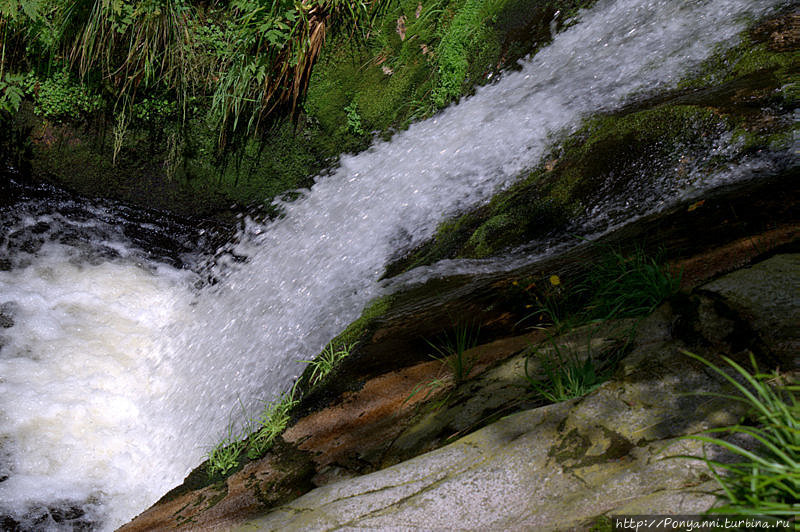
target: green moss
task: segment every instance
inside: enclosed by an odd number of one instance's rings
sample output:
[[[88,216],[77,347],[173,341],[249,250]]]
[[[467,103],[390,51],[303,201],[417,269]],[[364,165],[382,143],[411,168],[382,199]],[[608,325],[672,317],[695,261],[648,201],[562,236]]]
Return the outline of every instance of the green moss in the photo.
[[[683,88],[698,88],[727,83],[733,80],[757,73],[770,72],[776,73],[782,82],[789,83],[796,79],[796,66],[800,57],[800,51],[781,51],[771,50],[766,43],[755,43],[752,38],[745,36],[740,44],[732,48],[717,52],[700,66],[698,76],[685,80],[679,85]]]
[[[495,30],[488,23],[503,8],[506,2],[502,0],[485,1],[481,0],[466,0],[461,8],[457,10],[451,22],[443,32],[440,42],[436,49],[437,57],[437,82],[431,96],[433,104],[440,109],[464,93],[465,85],[468,85],[470,72],[475,78],[475,73],[486,67],[485,61],[498,57],[500,48]],[[487,66],[492,69],[492,62]]]
[[[594,520],[591,524],[589,528],[590,532],[612,532],[614,529],[612,520],[608,516],[602,515]]]
[[[352,345],[359,341],[363,340],[364,334],[368,331],[375,320],[385,315],[397,298],[393,295],[388,295],[379,298],[368,304],[358,319],[351,324],[330,342],[334,345]]]
[[[688,105],[660,105],[653,108],[622,115],[604,116],[592,119],[564,143],[561,149],[558,171],[548,178],[551,196],[562,202],[585,201],[598,192],[608,196],[643,175],[643,164],[665,168],[678,166],[682,159],[690,156],[694,152],[710,148],[715,139],[727,126],[725,118],[711,109]],[[609,189],[605,179],[614,176]]]
[[[490,205],[490,211],[494,213],[489,219],[482,223],[470,237],[459,255],[477,258],[483,258],[496,254],[509,247],[521,244],[536,237],[541,236],[562,226],[566,221],[566,210],[563,205],[551,198],[544,197],[535,189],[521,186],[505,194],[501,194]]]

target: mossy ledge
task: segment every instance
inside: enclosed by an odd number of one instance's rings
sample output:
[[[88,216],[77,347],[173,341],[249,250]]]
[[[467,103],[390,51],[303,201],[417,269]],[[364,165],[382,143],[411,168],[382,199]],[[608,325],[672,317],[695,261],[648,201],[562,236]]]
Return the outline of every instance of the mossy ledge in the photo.
[[[800,129],[793,114],[798,105],[798,86],[795,70],[798,59],[798,38],[791,28],[797,24],[797,13],[785,13],[753,26],[742,34],[740,44],[729,50],[715,54],[675,90],[631,105],[615,113],[588,118],[577,130],[563,133],[539,165],[520,177],[512,186],[496,195],[489,203],[442,223],[432,239],[388,266],[384,276],[390,277],[419,266],[450,258],[486,258],[563,230],[600,200],[643,181],[694,171],[710,172],[762,151],[788,151]],[[719,139],[728,138],[731,149],[710,157],[705,156]]]

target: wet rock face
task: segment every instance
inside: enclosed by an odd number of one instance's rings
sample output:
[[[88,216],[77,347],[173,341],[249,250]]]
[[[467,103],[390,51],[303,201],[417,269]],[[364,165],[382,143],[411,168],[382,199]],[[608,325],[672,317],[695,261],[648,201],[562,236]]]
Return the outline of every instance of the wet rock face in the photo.
[[[703,285],[692,297],[674,307],[667,304],[638,325],[634,349],[622,362],[614,378],[586,397],[511,415],[440,449],[377,472],[324,486],[259,518],[241,523],[240,530],[317,529],[345,527],[384,528],[402,524],[410,528],[566,529],[589,526],[597,515],[619,514],[693,514],[703,512],[716,501],[709,493],[717,488],[703,462],[664,458],[686,454],[700,457],[704,451],[698,441],[680,440],[680,436],[736,423],[745,412],[740,404],[698,393],[729,393],[728,384],[680,351],[689,349],[715,361],[718,353],[743,358],[755,349],[762,367],[792,351],[796,363],[797,313],[799,300],[800,254],[781,254]],[[688,314],[697,323],[691,334],[676,324]],[[749,340],[731,337],[741,323],[749,323]],[[722,457],[719,450],[706,448],[709,457]],[[512,363],[514,356],[495,369]]]
[[[31,264],[31,257],[42,251],[43,246],[51,243],[62,244],[69,248],[68,259],[80,263],[99,264],[108,260],[131,259],[144,263],[152,261],[170,264],[179,268],[192,267],[200,253],[210,255],[232,234],[232,228],[208,222],[183,219],[177,216],[155,211],[138,210],[119,203],[90,201],[50,186],[29,187],[10,180],[4,184],[12,193],[13,203],[0,203],[0,271],[9,271],[15,268],[23,268]],[[4,177],[0,171],[0,181]]]
[[[17,308],[17,304],[11,301],[0,304],[0,328],[9,328],[13,327],[14,323],[14,316]]]
[[[70,530],[76,532],[88,532],[97,529],[99,523],[92,518],[83,508],[86,504],[66,501],[62,504],[39,508],[22,515],[10,514],[4,515],[4,511],[0,510],[0,529],[7,532],[35,532],[43,530]]]
[[[767,42],[767,46],[772,50],[777,51],[785,51],[796,50],[800,45],[800,11],[796,9],[792,12],[788,13],[779,17],[768,20],[754,28],[751,33],[755,40]]]

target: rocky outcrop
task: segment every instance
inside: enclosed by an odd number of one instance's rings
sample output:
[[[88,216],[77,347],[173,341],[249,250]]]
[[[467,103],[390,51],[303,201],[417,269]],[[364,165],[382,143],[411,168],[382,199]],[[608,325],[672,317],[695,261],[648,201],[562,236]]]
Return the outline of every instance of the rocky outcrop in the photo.
[[[344,392],[325,408],[306,414],[285,432],[279,445],[263,459],[249,463],[225,480],[192,490],[190,482],[123,528],[132,531],[188,525],[194,530],[313,529],[403,526],[428,528],[559,529],[584,526],[605,515],[625,513],[698,513],[708,508],[716,499],[707,493],[716,487],[702,462],[665,458],[672,455],[703,453],[698,443],[679,437],[736,421],[743,413],[736,405],[697,394],[724,391],[726,383],[681,352],[687,349],[713,360],[721,353],[743,361],[753,352],[765,366],[797,370],[796,321],[800,296],[800,254],[780,254],[702,285],[664,306],[643,321],[625,320],[586,326],[549,340],[542,331],[501,339],[465,352],[473,368],[465,381],[457,384],[439,361],[422,362],[366,381],[360,390]],[[530,350],[565,349],[578,356],[598,359],[633,337],[612,379],[584,398],[547,406],[531,391],[524,374],[542,374]]]
[[[709,491],[715,488],[703,463],[674,457],[702,454],[701,443],[679,438],[716,426],[733,424],[744,413],[736,403],[707,395],[726,391],[722,382],[680,351],[691,348],[711,358],[729,339],[729,326],[702,311],[713,299],[720,310],[720,297],[731,304],[719,312],[741,318],[735,307],[745,310],[752,321],[751,345],[764,344],[772,354],[790,353],[797,363],[796,328],[782,326],[796,322],[800,291],[795,289],[800,273],[800,254],[778,256],[705,285],[692,297],[700,312],[700,327],[707,337],[687,340],[676,336],[674,325],[680,317],[668,304],[640,324],[634,351],[623,361],[615,378],[584,398],[524,411],[504,418],[441,449],[374,473],[320,488],[261,517],[241,524],[234,530],[325,530],[337,528],[383,528],[549,530],[587,527],[599,516],[612,514],[695,514],[707,510],[716,499]],[[776,298],[752,301],[749,295],[770,293],[770,286],[789,287]],[[719,451],[705,449],[711,458]]]

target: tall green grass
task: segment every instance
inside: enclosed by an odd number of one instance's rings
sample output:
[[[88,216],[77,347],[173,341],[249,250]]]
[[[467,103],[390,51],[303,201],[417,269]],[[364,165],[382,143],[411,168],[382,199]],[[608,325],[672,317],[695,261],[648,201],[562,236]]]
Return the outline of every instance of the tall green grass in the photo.
[[[470,373],[475,361],[466,355],[466,351],[477,346],[480,332],[480,326],[464,323],[459,323],[450,331],[443,331],[434,341],[426,340],[428,344],[436,352],[430,356],[449,368],[456,383],[462,383]]]
[[[585,280],[577,287],[577,291],[589,295],[589,301],[584,311],[589,318],[600,319],[640,316],[649,314],[663,301],[676,293],[680,287],[681,275],[672,273],[667,266],[660,261],[658,256],[648,256],[640,247],[627,256],[615,250],[610,250],[591,267]]]
[[[800,387],[796,382],[776,373],[766,374],[759,371],[754,359],[751,355],[752,373],[727,357],[721,357],[733,371],[733,375],[700,356],[685,352],[687,356],[699,361],[726,380],[734,387],[736,394],[713,394],[728,400],[742,403],[748,407],[753,424],[740,423],[732,426],[712,429],[702,434],[685,437],[719,447],[735,457],[731,461],[711,459],[707,456],[690,458],[704,461],[722,489],[724,504],[710,509],[711,513],[732,513],[744,515],[800,516],[800,401],[798,394]],[[741,445],[723,436],[741,435],[750,440],[752,445]]]

